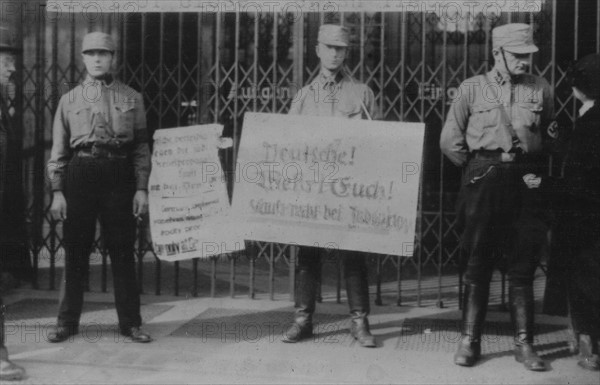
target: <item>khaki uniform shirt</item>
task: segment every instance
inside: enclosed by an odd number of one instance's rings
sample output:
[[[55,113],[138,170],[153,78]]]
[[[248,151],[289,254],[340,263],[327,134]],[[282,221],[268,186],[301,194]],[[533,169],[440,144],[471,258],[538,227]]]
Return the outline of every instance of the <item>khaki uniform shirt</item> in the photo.
[[[553,96],[549,83],[543,78],[528,74],[520,75],[518,83],[512,84],[509,75],[503,77],[496,69],[483,76],[475,76],[464,81],[461,85],[458,93],[450,108],[446,121],[441,133],[440,146],[443,153],[457,166],[464,165],[470,152],[481,150],[500,150],[508,152],[518,146],[523,152],[532,154],[542,152],[542,136],[548,125],[554,116],[554,107]],[[511,125],[518,139],[515,144],[509,125]]]
[[[125,152],[131,159],[134,167],[137,190],[146,190],[150,168],[150,157],[144,103],[140,94],[120,81],[114,79],[110,84],[92,79],[88,76],[85,81],[61,97],[55,116],[53,126],[53,144],[48,165],[48,171],[53,191],[64,189],[65,169],[74,151],[94,146],[106,148],[111,151]]]
[[[334,78],[328,78],[321,72],[312,83],[302,88],[293,99],[289,114],[352,118],[353,119],[367,118],[362,106],[367,109],[372,119],[376,119],[377,111],[375,103],[375,99],[373,91],[366,85],[353,78],[351,80],[348,75],[343,75],[339,72]]]

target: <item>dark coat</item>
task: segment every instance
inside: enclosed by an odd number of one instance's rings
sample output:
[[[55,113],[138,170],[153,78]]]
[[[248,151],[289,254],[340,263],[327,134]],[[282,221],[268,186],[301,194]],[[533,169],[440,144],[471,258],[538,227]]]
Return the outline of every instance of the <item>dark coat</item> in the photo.
[[[553,232],[552,253],[548,266],[548,275],[546,295],[545,312],[552,314],[565,314],[566,307],[564,301],[559,301],[566,291],[568,280],[576,279],[583,290],[591,297],[598,297],[600,274],[600,256],[590,250],[598,247],[600,240],[600,105],[595,105],[577,120],[564,155],[563,178],[544,177],[540,187],[551,196],[556,217],[556,225]]]
[[[20,155],[21,144],[4,101],[0,95],[1,114],[0,119],[0,272],[7,272],[20,279],[25,280],[30,279],[31,267],[30,257],[27,245],[27,234],[25,222],[25,205],[23,189],[22,170]]]

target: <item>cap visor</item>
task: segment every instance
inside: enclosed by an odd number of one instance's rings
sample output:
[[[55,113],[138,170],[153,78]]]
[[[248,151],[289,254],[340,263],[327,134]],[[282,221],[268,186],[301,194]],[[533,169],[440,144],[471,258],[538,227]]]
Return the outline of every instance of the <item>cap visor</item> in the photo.
[[[320,41],[318,42],[326,45],[344,47],[348,47],[349,45],[342,42],[336,41]]]
[[[528,45],[528,46],[508,47],[503,47],[504,50],[511,53],[522,54],[530,53],[534,53],[539,51],[538,47],[534,45]]]

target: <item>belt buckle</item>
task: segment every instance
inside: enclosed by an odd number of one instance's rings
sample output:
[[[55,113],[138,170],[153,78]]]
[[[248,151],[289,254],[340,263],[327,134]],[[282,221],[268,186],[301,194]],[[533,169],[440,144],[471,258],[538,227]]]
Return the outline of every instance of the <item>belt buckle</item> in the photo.
[[[510,153],[502,152],[500,158],[501,162],[514,162],[516,157],[516,153]]]
[[[97,157],[107,157],[108,153],[109,152],[105,149],[97,146],[92,146],[91,148],[91,152],[92,156]]]

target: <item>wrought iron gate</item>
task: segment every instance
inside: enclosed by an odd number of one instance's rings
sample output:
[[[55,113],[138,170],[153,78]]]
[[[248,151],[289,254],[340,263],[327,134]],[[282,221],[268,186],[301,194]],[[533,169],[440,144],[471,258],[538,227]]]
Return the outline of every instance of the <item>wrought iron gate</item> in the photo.
[[[242,129],[241,120],[245,111],[286,112],[294,91],[317,75],[318,63],[314,49],[318,27],[323,22],[343,24],[351,29],[353,44],[346,64],[351,74],[368,84],[375,92],[377,104],[385,120],[426,122],[426,128],[419,226],[414,258],[374,254],[371,259],[377,289],[375,302],[438,304],[456,299],[457,280],[456,265],[459,249],[453,206],[460,171],[445,161],[438,148],[439,134],[448,109],[448,104],[461,80],[492,68],[490,30],[497,24],[520,21],[533,24],[540,52],[534,56],[532,72],[545,77],[555,89],[558,120],[573,121],[576,106],[563,81],[568,62],[584,54],[600,51],[600,1],[543,0],[540,12],[517,12],[453,16],[438,12],[331,12],[288,13],[276,12],[131,13],[89,14],[45,13],[45,2],[26,1],[16,13],[24,48],[18,91],[14,100],[22,114],[25,165],[34,261],[38,273],[35,287],[55,289],[57,262],[62,258],[61,225],[51,220],[48,211],[50,197],[43,172],[51,144],[51,121],[60,96],[83,77],[83,67],[79,59],[80,37],[89,30],[106,30],[119,37],[118,72],[123,80],[144,95],[150,130],[199,123],[218,122],[225,125],[225,134],[234,138],[234,148],[221,153],[224,164],[232,170]],[[272,299],[277,291],[293,291],[294,257],[285,245],[252,241],[249,253],[209,260],[163,263],[154,257],[145,226],[139,229],[137,256],[141,286],[159,295],[166,290],[170,293],[198,295],[206,289],[212,295],[228,288],[230,296],[239,291],[236,275],[248,273],[247,292],[254,297],[256,274],[268,274],[266,291]],[[106,255],[99,235],[96,245],[100,278],[89,276],[92,284],[99,278],[101,291],[107,290]],[[339,301],[341,285],[337,258],[332,253],[336,292]]]

